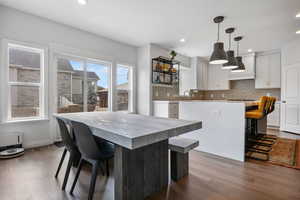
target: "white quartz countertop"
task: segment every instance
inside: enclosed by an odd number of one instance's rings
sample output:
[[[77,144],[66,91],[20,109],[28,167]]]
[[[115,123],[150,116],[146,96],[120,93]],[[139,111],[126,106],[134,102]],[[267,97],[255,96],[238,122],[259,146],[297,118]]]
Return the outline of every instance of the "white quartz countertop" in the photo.
[[[176,136],[192,131],[202,128],[202,121],[191,121],[154,117],[134,114],[130,114],[119,112],[82,112],[80,113],[54,114],[54,117],[60,118],[67,121],[75,121],[84,123],[89,126],[95,136],[97,136],[119,145],[125,147],[129,149],[133,149],[148,145],[154,143]]]

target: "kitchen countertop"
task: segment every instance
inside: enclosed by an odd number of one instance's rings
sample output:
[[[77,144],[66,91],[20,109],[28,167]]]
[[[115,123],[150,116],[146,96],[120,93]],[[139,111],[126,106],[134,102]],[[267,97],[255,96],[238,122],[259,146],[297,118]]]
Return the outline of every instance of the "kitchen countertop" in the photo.
[[[239,100],[199,100],[187,99],[179,100],[175,100],[169,99],[171,100],[153,100],[154,102],[169,103],[176,103],[181,101],[188,102],[212,102],[229,103],[243,103],[247,106],[253,106],[257,105],[257,101],[253,101],[247,100],[243,101]]]

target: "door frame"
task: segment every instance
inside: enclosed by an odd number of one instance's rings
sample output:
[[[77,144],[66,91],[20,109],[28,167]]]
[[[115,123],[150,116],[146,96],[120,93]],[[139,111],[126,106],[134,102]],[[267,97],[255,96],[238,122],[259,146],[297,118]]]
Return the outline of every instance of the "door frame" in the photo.
[[[297,134],[300,134],[300,123],[299,126],[298,124],[299,128],[295,127],[297,128],[289,129],[286,125],[285,121],[286,117],[286,106],[287,104],[285,87],[286,77],[286,73],[285,75],[286,70],[290,69],[295,67],[298,68],[298,90],[298,99],[300,95],[300,63],[295,63],[297,64],[290,65],[283,67],[282,66],[281,75],[281,98],[282,102],[281,105],[280,120],[281,118],[280,126],[280,130],[290,132]],[[298,104],[298,123],[300,120],[300,101]]]

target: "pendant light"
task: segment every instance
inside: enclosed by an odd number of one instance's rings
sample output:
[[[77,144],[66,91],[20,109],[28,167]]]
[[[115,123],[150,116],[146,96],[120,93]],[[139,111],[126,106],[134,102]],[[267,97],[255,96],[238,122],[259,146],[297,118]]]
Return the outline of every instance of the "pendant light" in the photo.
[[[224,43],[220,42],[219,41],[219,35],[220,23],[223,22],[224,18],[223,16],[219,16],[214,18],[214,23],[217,23],[218,25],[218,30],[217,41],[218,42],[214,43],[214,49],[212,55],[211,55],[209,63],[212,64],[224,64],[228,62],[226,52],[225,54],[224,47]]]
[[[237,43],[237,54],[236,61],[237,59],[238,68],[234,69],[232,69],[232,72],[244,72],[245,70],[245,66],[242,61],[242,57],[240,56],[239,55],[239,43],[242,39],[242,38],[240,35],[239,37],[235,37],[234,39]]]
[[[234,55],[234,51],[232,50],[231,49],[231,35],[234,31],[236,29],[232,28],[229,28],[224,31],[228,34],[229,34],[229,48],[227,52],[226,51],[228,62],[224,64],[223,63],[222,69],[234,69],[238,68],[237,61]]]

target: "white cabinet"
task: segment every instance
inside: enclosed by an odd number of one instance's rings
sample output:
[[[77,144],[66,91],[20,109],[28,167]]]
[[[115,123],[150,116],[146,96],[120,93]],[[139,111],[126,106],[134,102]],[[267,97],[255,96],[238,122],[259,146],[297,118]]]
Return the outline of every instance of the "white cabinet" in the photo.
[[[207,60],[204,59],[199,57],[193,57],[191,61],[191,68],[189,69],[181,70],[182,75],[179,76],[183,77],[180,80],[182,86],[180,90],[180,94],[182,94],[183,90],[189,89],[208,90],[229,90],[230,88],[230,82],[228,77],[229,73],[229,71],[227,70],[223,70],[221,65],[209,65]]]
[[[273,53],[258,55],[256,58],[256,71],[255,88],[259,89],[270,88],[280,88],[281,86],[280,78],[281,76],[281,56],[280,52],[273,52]]]
[[[250,53],[252,54],[247,54],[242,56],[243,58],[242,60],[245,66],[245,71],[243,72],[231,72],[230,70],[229,76],[229,80],[238,80],[251,79],[255,79],[255,53]]]
[[[175,101],[153,101],[153,111],[154,109],[153,115],[157,117],[171,118],[178,119],[179,111],[179,103]]]
[[[180,95],[184,95],[185,92],[190,90],[191,89],[197,89],[197,85],[195,73],[193,68],[183,67],[185,66],[180,66],[180,70],[179,77],[180,78],[179,85],[179,91]]]
[[[208,86],[208,61],[201,59],[198,58],[197,60],[196,77],[197,75],[196,81],[197,79],[197,89],[202,90],[207,90]]]
[[[275,108],[273,112],[267,116],[267,125],[273,127],[279,127],[280,125],[280,102],[276,102],[275,104]]]
[[[230,82],[228,78],[229,71],[221,68],[221,65],[209,65],[207,71],[208,71],[207,90],[229,90],[230,88]]]

